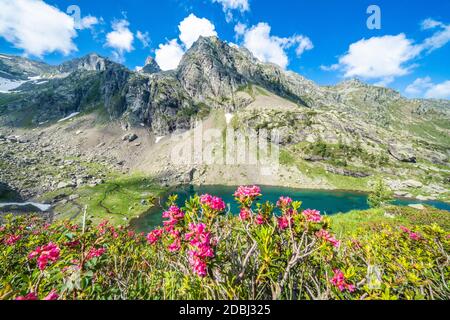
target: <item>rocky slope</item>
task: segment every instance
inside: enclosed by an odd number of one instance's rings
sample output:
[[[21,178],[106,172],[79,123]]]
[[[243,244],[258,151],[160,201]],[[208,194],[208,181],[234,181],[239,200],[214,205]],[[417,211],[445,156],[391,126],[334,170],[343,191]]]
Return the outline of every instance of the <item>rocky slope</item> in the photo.
[[[448,196],[450,143],[450,102],[446,100],[408,100],[394,90],[368,85],[356,80],[345,81],[335,86],[320,86],[293,72],[283,70],[276,65],[261,63],[246,49],[233,47],[215,37],[199,39],[186,53],[177,69],[163,73],[151,57],[140,71],[131,71],[121,65],[94,54],[54,66],[0,54],[0,77],[5,81],[14,81],[15,87],[0,94],[0,180],[7,180],[21,190],[28,190],[30,195],[39,193],[39,188],[50,191],[58,188],[59,183],[69,181],[75,188],[83,178],[88,185],[105,178],[104,172],[88,173],[81,167],[86,162],[102,163],[109,170],[139,170],[152,175],[169,184],[183,182],[236,184],[253,182],[294,186],[367,190],[375,178],[382,176],[402,195],[444,198]],[[268,177],[244,166],[209,165],[202,163],[172,164],[170,157],[174,143],[168,138],[169,134],[188,145],[190,136],[201,118],[208,127],[224,132],[227,127],[244,130],[253,129],[257,131],[277,129],[280,133],[281,167],[278,176]],[[68,154],[80,161],[79,175],[44,179],[39,168],[32,163],[20,165],[19,159],[27,154],[35,161],[51,162],[56,166],[64,166]],[[38,168],[30,181],[25,173],[16,183],[14,177],[33,167]],[[42,156],[42,150],[48,150],[48,158]]]

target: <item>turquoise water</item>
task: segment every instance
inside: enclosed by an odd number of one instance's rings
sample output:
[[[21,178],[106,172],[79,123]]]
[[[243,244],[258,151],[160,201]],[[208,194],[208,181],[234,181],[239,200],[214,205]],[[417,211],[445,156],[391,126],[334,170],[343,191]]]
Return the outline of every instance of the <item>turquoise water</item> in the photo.
[[[347,212],[353,210],[364,210],[369,208],[367,204],[367,194],[347,191],[310,190],[279,187],[262,186],[263,201],[267,201],[276,202],[280,196],[288,196],[295,200],[302,201],[302,208],[305,209],[309,208],[319,210],[324,214],[330,215],[342,212]],[[182,207],[188,198],[196,193],[200,195],[206,193],[221,197],[229,205],[232,212],[238,212],[238,206],[235,201],[233,195],[237,187],[231,186],[183,186],[169,192],[169,194],[178,194],[178,205]],[[132,228],[139,232],[143,231],[146,232],[157,226],[162,225],[162,208],[159,205],[151,210],[148,214],[144,215],[138,219],[131,221]],[[411,199],[396,199],[393,204],[404,205],[421,203],[445,210],[450,211],[450,203],[435,201],[422,201]],[[164,205],[167,199],[167,196],[159,201]]]

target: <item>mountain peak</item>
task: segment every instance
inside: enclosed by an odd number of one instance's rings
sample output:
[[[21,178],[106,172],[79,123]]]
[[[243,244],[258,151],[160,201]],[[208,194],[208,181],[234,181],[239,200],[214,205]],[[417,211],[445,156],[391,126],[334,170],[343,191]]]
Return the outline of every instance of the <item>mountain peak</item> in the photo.
[[[78,70],[93,71],[102,71],[106,70],[106,66],[109,59],[102,57],[96,53],[90,53],[82,57],[74,59],[70,61],[64,63],[59,66],[59,70],[62,72],[73,72]]]
[[[161,70],[155,59],[151,56],[150,56],[146,59],[145,64],[146,65],[142,68],[142,72],[149,74],[157,73],[161,71]]]

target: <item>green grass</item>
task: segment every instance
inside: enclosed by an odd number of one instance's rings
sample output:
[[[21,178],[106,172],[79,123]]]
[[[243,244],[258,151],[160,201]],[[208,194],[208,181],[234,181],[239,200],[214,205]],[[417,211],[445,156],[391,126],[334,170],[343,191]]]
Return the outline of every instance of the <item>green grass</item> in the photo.
[[[87,215],[95,224],[107,218],[115,225],[127,225],[130,220],[148,211],[154,204],[155,198],[163,193],[167,190],[159,186],[150,178],[136,173],[135,175],[108,180],[104,183],[93,187],[86,186],[75,190],[69,189],[62,189],[51,193],[47,193],[43,198],[54,198],[61,194],[65,197],[72,194],[76,194],[80,197],[64,204],[57,205],[54,209],[57,219],[69,219],[79,221],[82,219],[84,207],[87,207]],[[140,202],[145,199],[145,203]]]
[[[368,182],[372,179],[371,177],[359,178],[352,177],[334,174],[327,171],[321,165],[317,164],[312,164],[295,156],[294,154],[287,150],[283,149],[280,152],[280,164],[288,166],[295,166],[304,174],[311,178],[319,179],[320,178],[324,179],[336,189],[347,190],[370,191],[370,189],[368,186]]]
[[[389,206],[385,208],[362,210],[358,210],[329,216],[333,227],[333,231],[342,237],[349,237],[357,231],[363,231],[368,233],[377,229],[383,224],[398,226],[402,225],[407,226],[436,224],[446,230],[450,229],[450,217],[449,212],[426,206],[424,210],[418,210],[410,207],[402,206]]]

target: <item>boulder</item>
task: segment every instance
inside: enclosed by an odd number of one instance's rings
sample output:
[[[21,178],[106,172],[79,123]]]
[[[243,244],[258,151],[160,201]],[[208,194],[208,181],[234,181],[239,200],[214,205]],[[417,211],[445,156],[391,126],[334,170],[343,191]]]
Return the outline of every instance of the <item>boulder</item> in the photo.
[[[353,171],[341,168],[338,168],[329,166],[326,170],[331,173],[340,175],[353,177],[360,178],[367,177],[371,175],[370,173],[365,172]]]
[[[423,187],[423,184],[421,182],[411,179],[407,180],[402,182],[403,186],[409,188],[419,188]]]
[[[139,138],[138,137],[137,135],[133,133],[130,133],[125,135],[122,138],[123,141],[133,142],[134,141]]]
[[[388,150],[390,155],[397,160],[402,162],[415,163],[416,163],[416,157],[414,151],[411,147],[398,145],[399,144],[390,144]]]

